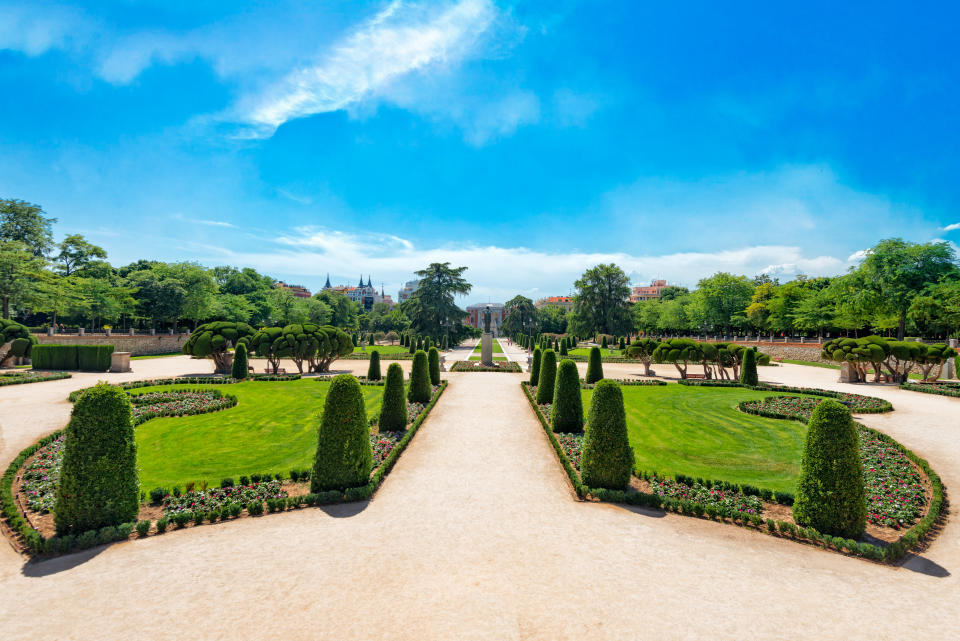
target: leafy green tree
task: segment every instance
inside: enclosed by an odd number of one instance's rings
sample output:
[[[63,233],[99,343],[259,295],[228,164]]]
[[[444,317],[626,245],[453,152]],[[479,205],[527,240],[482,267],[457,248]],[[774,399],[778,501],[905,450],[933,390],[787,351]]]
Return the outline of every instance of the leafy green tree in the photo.
[[[81,234],[73,234],[65,237],[57,246],[60,251],[55,260],[59,273],[64,276],[69,276],[82,271],[97,259],[107,259],[107,252],[100,247],[89,243]]]
[[[585,377],[585,382],[588,384],[592,384],[604,378],[602,363],[602,357],[600,348],[595,346],[590,349],[587,371]]]
[[[121,388],[101,383],[83,393],[74,406],[66,431],[63,459],[54,513],[55,526],[58,535],[72,534],[133,521],[139,511],[139,485],[136,462],[137,449],[134,434],[132,407],[128,396]]]
[[[136,303],[139,314],[151,320],[151,328],[156,328],[157,322],[176,322],[180,315],[186,296],[186,292],[182,282],[152,268],[127,272],[125,282],[130,289],[136,291]]]
[[[693,293],[694,299],[700,299],[705,313],[705,321],[710,326],[728,332],[734,327],[742,327],[746,325],[747,319],[744,311],[751,303],[751,298],[754,292],[754,285],[744,276],[737,276],[724,272],[718,272],[712,276],[699,281],[697,290]]]
[[[330,308],[331,314],[330,324],[336,327],[346,330],[352,330],[356,329],[358,325],[359,305],[340,292],[329,290],[324,290],[314,295],[314,298],[318,299],[323,302]]]
[[[179,317],[192,320],[196,330],[200,321],[209,318],[214,310],[215,296],[217,292],[217,286],[211,272],[198,264],[189,262],[182,262],[163,266],[161,270],[165,276],[177,280],[183,288],[184,294]]]
[[[927,335],[960,336],[960,280],[946,279],[936,284],[929,286],[923,295],[915,297],[908,310],[908,318]]]
[[[627,300],[630,294],[629,279],[622,269],[612,263],[598,265],[586,271],[574,284],[577,291],[574,300],[575,332],[590,334],[597,333],[616,334],[630,330],[631,321]]]
[[[336,360],[352,353],[353,347],[350,335],[339,328],[327,325],[313,330],[319,343],[315,357],[308,357],[311,372],[329,372],[330,365]]]
[[[704,362],[703,344],[690,339],[680,338],[664,339],[653,353],[653,362],[674,364],[680,374],[681,379],[687,379],[687,369],[690,363]]]
[[[41,206],[17,199],[2,199],[0,203],[0,243],[13,242],[23,243],[31,254],[36,257],[42,258],[49,252],[53,245],[52,224],[57,222],[57,218],[47,218]]]
[[[554,432],[563,433],[574,433],[583,431],[583,413],[579,375],[576,364],[572,360],[563,359],[558,366],[551,410],[551,419]]]
[[[2,316],[5,320],[11,317],[11,310],[23,306],[38,294],[38,285],[41,281],[44,267],[44,260],[31,252],[26,244],[15,240],[0,242],[0,304],[2,304]]]
[[[19,323],[5,319],[0,319],[0,365],[9,357],[29,357],[33,346],[37,341],[32,335],[27,327]]]
[[[644,367],[644,376],[653,376],[654,372],[650,369],[653,361],[653,354],[661,342],[650,338],[642,338],[633,341],[626,351],[626,357],[640,360]]]
[[[866,498],[857,430],[848,409],[831,398],[818,403],[809,421],[806,441],[801,462],[801,472],[793,508],[794,519],[800,525],[813,527],[821,533],[856,539],[864,532],[866,521]]]
[[[197,357],[210,358],[214,361],[217,373],[230,374],[230,368],[227,364],[229,349],[236,346],[240,341],[249,342],[256,332],[247,323],[240,323],[219,321],[205,324],[197,327],[183,346],[183,353]]]
[[[342,374],[334,377],[326,396],[323,413],[318,432],[318,441],[313,472],[311,476],[311,491],[315,493],[334,490],[341,490],[368,484],[373,462],[370,434],[362,390],[356,378],[348,374]]]
[[[907,314],[914,299],[930,285],[958,272],[955,251],[946,241],[920,244],[907,242],[899,238],[892,238],[881,241],[868,251],[859,269],[866,283],[892,307],[898,315],[897,338],[903,340],[905,333]]]
[[[399,363],[392,363],[388,367],[378,428],[382,431],[405,431],[408,420],[408,413],[407,402],[404,392],[404,373]]]
[[[583,482],[587,487],[596,488],[623,489],[628,486],[634,461],[633,453],[628,441],[625,411],[620,386],[614,381],[605,379],[598,382],[593,391],[589,413],[586,424],[580,472]]]
[[[536,332],[539,327],[540,331],[552,333],[563,333],[567,332],[569,324],[569,314],[566,308],[556,305],[546,305],[537,311],[537,321],[531,329],[531,333]]]
[[[538,314],[532,300],[521,295],[517,295],[504,304],[504,319],[500,327],[503,333],[510,336],[516,336],[536,330],[538,324],[537,319]]]
[[[277,373],[279,366],[280,359],[285,358],[290,356],[290,345],[283,338],[283,328],[279,327],[269,327],[260,329],[250,338],[250,347],[258,357],[266,359],[273,373]]]
[[[556,355],[553,349],[546,349],[541,358],[539,378],[537,389],[537,404],[543,404],[552,403],[554,395],[557,368]]]
[[[408,398],[410,402],[417,403],[428,403],[432,392],[427,356],[423,350],[417,350],[414,356],[412,365],[410,382],[408,392]]]
[[[419,279],[417,289],[408,300],[400,304],[401,309],[410,319],[412,328],[419,333],[437,337],[452,329],[458,336],[462,320],[468,314],[455,304],[455,296],[468,294],[473,287],[462,277],[467,267],[452,268],[449,262],[443,263],[431,263],[426,269],[415,272]]]
[[[234,356],[231,373],[232,378],[240,380],[246,379],[249,375],[248,364],[248,356],[245,342],[239,342],[236,347],[234,352]]]

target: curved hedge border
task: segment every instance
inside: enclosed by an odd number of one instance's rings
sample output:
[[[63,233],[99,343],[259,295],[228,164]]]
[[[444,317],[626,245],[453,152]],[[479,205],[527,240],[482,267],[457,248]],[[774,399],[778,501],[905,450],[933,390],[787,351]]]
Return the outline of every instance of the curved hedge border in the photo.
[[[22,373],[4,374],[0,376],[0,387],[12,385],[35,383],[56,380],[66,379],[73,377],[69,372],[34,373],[29,370],[27,370]]]
[[[493,372],[516,373],[521,373],[522,369],[518,363],[513,361],[502,361],[500,365],[489,366],[485,365],[478,361],[456,361],[450,368],[450,372]]]
[[[241,380],[229,377],[179,377],[163,379],[151,379],[125,382],[116,384],[123,390],[128,390],[146,387],[174,385],[224,385],[235,384],[247,381],[273,382],[301,380],[301,374],[273,375],[264,374]],[[68,397],[69,402],[74,403],[86,391],[92,388],[84,388],[72,391]]]
[[[83,533],[74,539],[65,537],[53,537],[46,539],[35,529],[19,511],[12,492],[12,485],[17,473],[38,449],[47,445],[64,433],[63,428],[44,437],[37,442],[21,451],[8,467],[0,481],[0,515],[13,534],[21,537],[25,551],[32,554],[68,552],[75,547],[83,549],[94,545],[127,539],[135,527],[133,523]],[[318,505],[351,502],[368,499],[375,492],[441,396],[447,385],[447,381],[442,381],[427,404],[400,440],[374,472],[366,485],[348,489],[344,492],[331,491],[283,500],[283,505],[276,499],[272,504],[268,501],[268,511],[272,513],[288,508],[295,509],[305,505]],[[158,384],[178,384],[172,382]],[[224,381],[235,379],[218,379]],[[205,382],[209,379],[199,379]]]
[[[395,353],[380,354],[380,360],[412,360],[414,355],[406,352],[393,352]],[[356,352],[341,358],[341,360],[369,360],[370,353]]]
[[[610,380],[614,380],[622,386],[664,386],[668,384],[665,381],[657,379],[607,379]],[[580,379],[580,385],[581,389],[593,389],[596,384],[594,383],[587,384],[584,379]]]
[[[864,426],[869,431],[898,449],[923,470],[930,482],[933,494],[928,513],[895,542],[885,547],[855,541],[823,534],[812,528],[799,527],[792,523],[732,512],[690,501],[673,499],[646,492],[589,488],[583,484],[578,473],[571,464],[531,393],[527,381],[521,385],[579,499],[590,497],[599,501],[666,509],[678,514],[715,519],[722,523],[727,519],[734,524],[764,532],[768,534],[805,542],[868,559],[890,563],[898,561],[924,538],[941,518],[945,497],[941,480],[926,461],[901,444],[885,434]],[[774,387],[772,391],[803,390],[806,394],[814,391],[829,392],[823,396],[830,396],[829,391]],[[792,496],[782,493],[775,500],[784,504],[791,502]],[[648,473],[634,471],[638,476],[649,478]],[[677,480],[694,480],[678,474]],[[722,481],[713,481],[714,484],[733,486]],[[714,385],[735,387],[744,385]],[[694,386],[703,382],[692,382]],[[756,386],[765,389],[770,386]]]
[[[918,384],[906,382],[899,385],[900,388],[905,390],[956,398],[960,398],[960,384]]]
[[[757,391],[768,391],[785,394],[804,394],[832,398],[841,398],[845,396],[860,396],[877,402],[879,406],[874,408],[867,407],[857,408],[855,413],[865,414],[876,413],[886,413],[894,410],[891,403],[881,398],[822,389],[784,386],[761,384],[754,386],[746,385],[737,381],[721,380],[689,380],[681,379],[676,382],[684,386],[719,387],[740,387]]]

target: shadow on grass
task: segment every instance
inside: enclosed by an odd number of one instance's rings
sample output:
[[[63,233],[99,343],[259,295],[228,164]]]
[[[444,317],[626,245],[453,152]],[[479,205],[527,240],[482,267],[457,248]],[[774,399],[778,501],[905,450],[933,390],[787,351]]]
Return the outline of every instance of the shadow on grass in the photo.
[[[319,506],[320,509],[333,518],[349,518],[357,515],[366,509],[370,502],[369,498],[368,500],[356,501],[355,502],[324,505]]]
[[[21,570],[22,575],[31,578],[40,578],[71,570],[92,559],[108,548],[111,544],[103,544],[88,549],[50,558],[36,558],[25,563]]]

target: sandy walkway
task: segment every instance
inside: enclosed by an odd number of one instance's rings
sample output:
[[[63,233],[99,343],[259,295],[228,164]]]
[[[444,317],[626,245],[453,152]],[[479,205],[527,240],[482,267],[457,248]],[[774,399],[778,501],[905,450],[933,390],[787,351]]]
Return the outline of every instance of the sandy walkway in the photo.
[[[918,634],[928,638],[949,638],[958,623],[960,547],[955,524],[913,566],[928,573],[875,565],[706,521],[575,501],[564,476],[518,386],[522,374],[448,374],[452,385],[372,502],[249,519],[154,537],[27,565],[11,554],[0,555],[0,625],[5,639],[223,638],[392,639],[861,638],[879,639]],[[928,456],[950,486],[960,487],[960,401],[872,387],[870,393],[891,397],[898,411],[868,420]],[[762,371],[772,379],[829,387],[836,372],[786,366]],[[44,396],[63,398],[65,391],[43,382],[17,405],[17,412],[36,412]],[[18,419],[10,441],[50,430]],[[0,389],[3,422],[8,425],[10,388]],[[607,375],[626,375],[632,366],[611,366]]]

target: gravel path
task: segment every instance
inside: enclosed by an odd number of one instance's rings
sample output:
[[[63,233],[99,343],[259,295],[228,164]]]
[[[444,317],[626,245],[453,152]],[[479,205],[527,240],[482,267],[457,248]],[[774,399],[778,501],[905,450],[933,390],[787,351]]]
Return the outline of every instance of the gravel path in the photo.
[[[956,633],[960,539],[952,522],[931,548],[899,569],[881,566],[711,522],[608,505],[578,503],[518,385],[523,374],[451,374],[444,397],[371,502],[234,521],[96,549],[29,565],[7,549],[0,553],[0,626],[4,639],[226,638],[353,639],[438,639],[815,638],[879,639],[908,636],[948,639]],[[948,486],[960,488],[960,401],[892,389],[837,385],[835,371],[786,366],[762,369],[762,377],[811,386],[847,388],[892,399],[897,412],[864,420],[890,433],[930,460]],[[4,427],[3,464],[35,437],[62,425],[70,408],[61,401],[69,390],[89,384],[83,375],[70,380],[0,389],[0,419]],[[140,377],[166,375],[207,364],[182,358],[135,362]],[[607,376],[626,376],[639,368],[629,365],[609,365]],[[345,361],[336,365],[364,372],[367,363]]]

